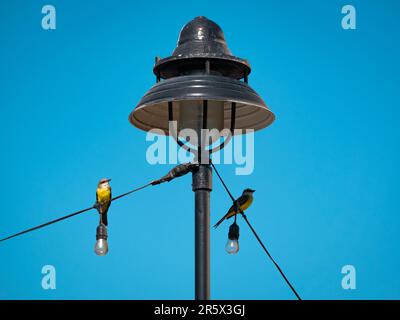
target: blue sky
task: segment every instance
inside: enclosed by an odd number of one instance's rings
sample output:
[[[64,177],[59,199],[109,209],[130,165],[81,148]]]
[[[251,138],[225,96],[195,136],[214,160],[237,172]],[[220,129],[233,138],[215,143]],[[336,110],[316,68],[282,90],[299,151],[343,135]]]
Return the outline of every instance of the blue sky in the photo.
[[[144,133],[129,125],[128,115],[141,97],[155,81],[152,71],[155,56],[169,56],[174,49],[180,28],[195,16],[203,15],[217,22],[223,29],[230,48],[235,55],[249,59],[253,69],[249,81],[277,116],[274,125],[255,134],[255,170],[251,176],[235,176],[235,165],[220,165],[219,170],[236,196],[246,187],[256,188],[255,201],[247,215],[303,299],[400,299],[399,206],[399,98],[400,50],[399,41],[399,1],[248,1],[238,4],[231,1],[171,2],[95,1],[51,1],[57,11],[57,30],[45,31],[41,28],[41,9],[47,2],[33,1],[2,1],[0,12],[0,106],[1,182],[0,238],[10,234],[93,204],[97,180],[111,176],[114,194],[119,194],[165,174],[172,166],[148,164],[145,156],[148,145]],[[95,212],[81,215],[39,231],[0,244],[0,299],[192,299],[194,288],[194,220],[191,178],[187,176],[171,183],[148,189],[114,203],[109,214],[109,256],[97,257],[93,252],[98,217]],[[292,299],[293,295],[243,222],[239,217],[241,250],[237,256],[228,256],[224,251],[229,222],[211,232],[211,294],[213,299]],[[216,178],[211,198],[211,222],[217,221],[231,203]],[[357,30],[341,29],[341,7],[346,4],[355,5],[357,12]],[[57,290],[43,290],[41,268],[49,263],[57,269]],[[341,268],[348,264],[354,265],[357,272],[357,290],[343,290]]]

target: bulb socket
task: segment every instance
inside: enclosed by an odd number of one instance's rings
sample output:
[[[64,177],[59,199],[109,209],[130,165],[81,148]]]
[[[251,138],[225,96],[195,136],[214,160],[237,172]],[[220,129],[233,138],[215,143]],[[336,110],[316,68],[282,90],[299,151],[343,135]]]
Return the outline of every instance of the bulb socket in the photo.
[[[238,240],[239,238],[239,226],[238,226],[235,221],[230,227],[229,229],[228,238],[231,240]]]
[[[107,240],[108,237],[107,228],[104,224],[101,224],[97,227],[96,232],[96,240],[102,239]]]

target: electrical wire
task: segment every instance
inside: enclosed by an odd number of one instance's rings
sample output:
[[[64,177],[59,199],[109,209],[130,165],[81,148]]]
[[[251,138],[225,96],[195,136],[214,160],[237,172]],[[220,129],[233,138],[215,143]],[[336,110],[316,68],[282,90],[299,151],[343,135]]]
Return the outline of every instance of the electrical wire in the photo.
[[[2,239],[0,239],[0,242],[2,242],[21,235],[37,230],[58,222],[72,217],[97,208],[96,204],[93,205],[93,206],[83,209],[67,215],[59,218],[31,228],[17,233],[9,236]],[[111,199],[111,202],[119,199],[126,196],[143,189],[154,184],[154,182],[152,182],[137,188],[115,197]]]
[[[149,186],[153,185],[153,182],[147,184],[132,190],[120,195],[115,197],[110,200],[113,201],[114,201],[126,196],[143,189]]]
[[[95,208],[94,206],[87,208],[70,214],[62,217],[45,223],[34,227],[17,233],[9,236],[0,240],[0,242],[2,242],[21,235],[25,234],[30,232],[47,226],[55,223],[69,218],[80,214],[86,212]]]
[[[168,175],[158,180],[153,181],[140,187],[134,189],[122,194],[115,197],[110,200],[112,202],[136,192],[148,187],[154,185],[169,181],[175,178],[186,174],[192,170],[192,165],[188,164],[184,164],[176,167],[169,172],[169,177]],[[59,218],[31,228],[25,230],[1,239],[0,238],[0,243],[5,241],[30,232],[37,230],[58,222],[72,217],[89,211],[93,209],[97,209],[97,204],[94,204],[93,206],[83,209]],[[258,241],[266,253],[278,270],[284,279],[298,299],[301,300],[300,296],[298,294],[285,275],[282,270],[269,252],[252,226],[248,220],[247,217],[241,209],[240,211],[240,206],[237,206],[239,209],[242,216]],[[210,162],[219,179],[232,200],[233,204],[237,203],[212,161],[210,159]],[[236,221],[236,213],[235,215],[235,223]]]
[[[184,175],[190,172],[194,169],[195,165],[191,163],[186,163],[178,165],[168,172],[168,174],[159,179],[151,181],[151,182],[139,187],[117,196],[111,199],[110,202],[112,202],[129,195],[145,188],[163,183],[168,182],[176,178]],[[2,242],[18,236],[22,235],[58,222],[94,209],[99,209],[96,202],[94,205],[85,209],[81,210],[75,212],[54,220],[45,223],[23,231],[17,233],[9,236],[0,240]]]
[[[257,233],[248,220],[246,215],[244,213],[240,208],[240,206],[236,205],[245,221],[258,241],[269,258],[273,263],[284,279],[290,288],[297,298],[298,300],[302,300],[301,298],[284,273],[278,264],[267,249],[260,238]],[[235,206],[236,200],[232,195],[227,186],[223,180],[217,169],[211,160],[210,161],[210,162],[219,179],[232,200]],[[236,221],[236,213],[235,215],[235,223]]]
[[[266,248],[265,246],[252,226],[248,220],[246,215],[242,212],[241,213],[244,219],[256,238],[270,259],[276,267],[288,285],[296,296],[298,300],[302,300],[301,298],[284,273],[278,264],[274,259]]]

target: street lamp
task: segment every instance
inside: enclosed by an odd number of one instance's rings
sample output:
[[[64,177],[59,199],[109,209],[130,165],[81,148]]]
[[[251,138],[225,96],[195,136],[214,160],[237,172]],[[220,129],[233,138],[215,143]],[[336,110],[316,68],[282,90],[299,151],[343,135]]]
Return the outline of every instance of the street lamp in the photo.
[[[179,140],[179,135],[170,124],[171,120],[177,122],[177,131],[184,129],[192,129],[201,137],[202,129],[229,130],[231,134],[242,134],[244,129],[259,130],[271,124],[275,117],[261,98],[248,84],[248,79],[251,69],[249,64],[246,60],[233,56],[227,46],[224,35],[220,27],[212,21],[204,17],[196,17],[182,28],[176,48],[171,56],[163,59],[157,58],[153,71],[156,76],[157,83],[145,94],[131,113],[129,117],[130,122],[138,128],[147,131],[154,129],[160,129],[167,135],[172,135],[180,146],[197,154],[196,160],[199,165],[193,172],[192,188],[195,194],[195,298],[201,300],[207,300],[210,296],[210,246],[209,242],[210,234],[210,193],[212,189],[212,175],[209,159],[201,156],[206,144],[200,137],[196,150]]]

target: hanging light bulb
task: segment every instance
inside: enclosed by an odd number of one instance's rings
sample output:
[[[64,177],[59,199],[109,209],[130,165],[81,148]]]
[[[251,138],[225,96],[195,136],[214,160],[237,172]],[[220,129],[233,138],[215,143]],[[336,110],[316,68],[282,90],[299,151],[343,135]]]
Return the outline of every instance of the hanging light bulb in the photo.
[[[238,243],[239,235],[239,226],[238,226],[235,221],[230,227],[229,229],[228,238],[227,245],[226,243],[225,249],[228,254],[237,254],[239,250],[239,241]]]
[[[103,224],[101,222],[97,228],[96,232],[96,236],[95,253],[100,256],[105,256],[108,252],[108,246],[107,237],[108,239],[107,231],[107,227]]]

